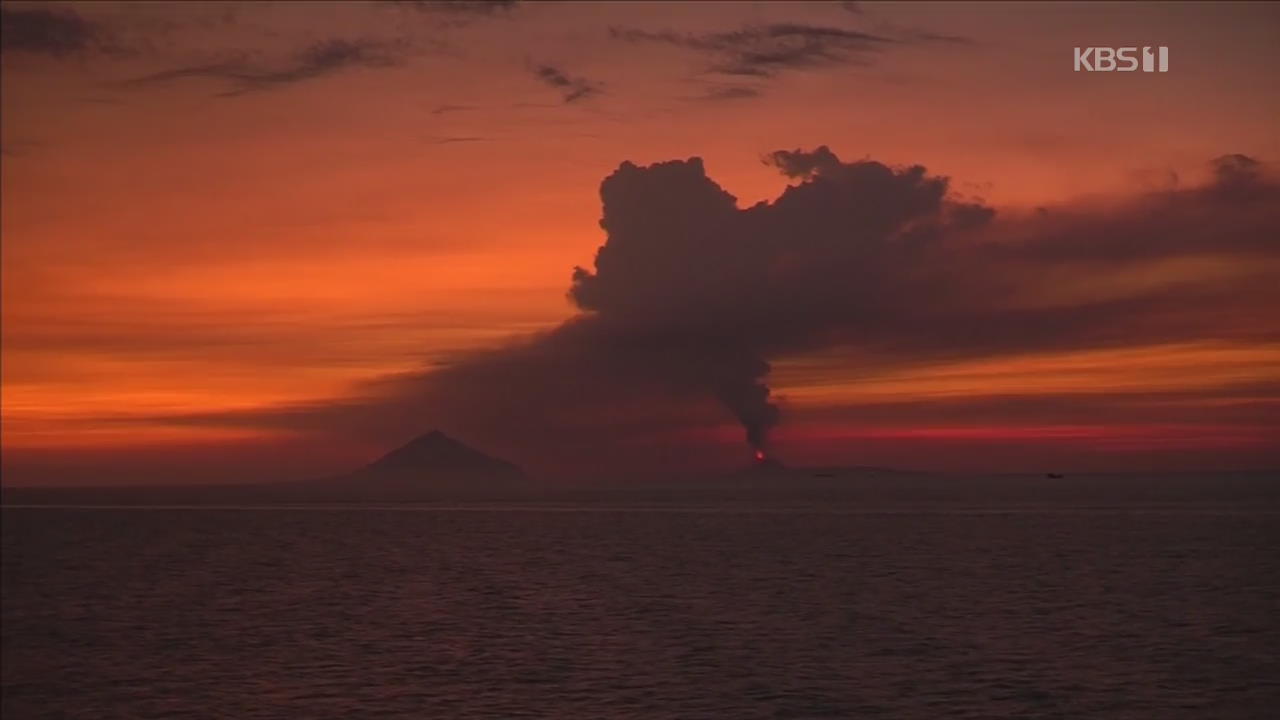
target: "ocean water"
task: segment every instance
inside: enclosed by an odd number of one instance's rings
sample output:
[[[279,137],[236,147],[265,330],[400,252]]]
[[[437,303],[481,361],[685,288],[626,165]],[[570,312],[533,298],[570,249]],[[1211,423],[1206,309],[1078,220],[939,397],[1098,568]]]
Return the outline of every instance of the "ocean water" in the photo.
[[[846,505],[763,507],[472,506],[423,508],[7,509],[3,510],[3,718],[26,718],[997,718],[1265,718],[1280,708],[1280,516],[1273,505],[1182,504],[1172,506],[863,508]]]

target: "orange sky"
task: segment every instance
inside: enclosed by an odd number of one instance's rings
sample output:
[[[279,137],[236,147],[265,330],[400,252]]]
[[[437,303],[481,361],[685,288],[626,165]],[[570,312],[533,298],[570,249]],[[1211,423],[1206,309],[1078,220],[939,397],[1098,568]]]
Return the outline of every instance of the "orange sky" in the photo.
[[[378,378],[417,370],[459,353],[552,326],[576,312],[564,297],[573,265],[588,265],[601,242],[599,183],[620,164],[702,156],[710,175],[745,206],[777,196],[788,180],[760,161],[771,150],[830,146],[845,158],[920,165],[952,178],[952,191],[1013,213],[1085,198],[1102,199],[1205,182],[1208,159],[1234,152],[1272,163],[1279,156],[1280,9],[1275,5],[1218,3],[1049,4],[629,3],[522,4],[489,12],[376,4],[5,4],[6,13],[48,9],[80,19],[85,35],[71,50],[41,49],[6,35],[3,69],[3,431],[5,484],[76,482],[124,476],[150,482],[299,475],[364,461],[395,440],[336,440],[298,429],[169,422],[164,418],[328,402]],[[1251,341],[1191,338],[1183,342],[964,358],[869,369],[838,353],[776,358],[773,384],[787,411],[777,445],[796,460],[1038,471],[1044,458],[1085,469],[1280,465],[1280,345],[1260,333]],[[854,30],[894,39],[889,48],[781,70],[769,77],[716,72],[714,54],[687,44],[623,38],[626,29],[691,37],[785,23]],[[1167,45],[1172,57],[1168,74],[1074,73],[1070,50],[1077,45]],[[1052,292],[1105,293],[1211,273],[1278,272],[1201,257]],[[307,67],[304,49],[336,38],[373,47],[373,60]],[[1123,411],[1082,417],[1069,402],[1081,393],[1131,396]],[[977,400],[1055,397],[1039,409],[974,409]],[[731,417],[707,442],[738,442]],[[537,76],[538,67],[556,68],[563,88]],[[273,74],[271,80],[246,85],[235,73]]]

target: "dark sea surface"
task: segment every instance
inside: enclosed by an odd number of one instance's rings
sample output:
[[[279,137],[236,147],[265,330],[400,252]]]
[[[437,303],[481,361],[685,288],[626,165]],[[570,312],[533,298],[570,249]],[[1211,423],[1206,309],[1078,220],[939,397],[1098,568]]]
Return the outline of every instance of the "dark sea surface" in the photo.
[[[981,501],[868,505],[850,502],[623,505],[603,503],[360,508],[6,508],[3,512],[3,718],[867,718],[1267,718],[1280,706],[1280,514],[1272,501],[982,503]]]

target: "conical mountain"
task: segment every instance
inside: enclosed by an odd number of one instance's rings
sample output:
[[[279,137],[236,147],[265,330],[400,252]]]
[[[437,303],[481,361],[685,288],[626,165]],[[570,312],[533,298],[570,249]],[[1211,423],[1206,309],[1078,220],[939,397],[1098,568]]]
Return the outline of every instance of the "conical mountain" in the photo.
[[[422,473],[463,472],[489,472],[521,475],[519,468],[509,462],[489,456],[458,441],[435,429],[390,452],[364,468],[361,472],[377,475],[392,475]]]
[[[479,489],[505,487],[522,484],[526,477],[521,469],[512,463],[488,455],[464,444],[437,430],[418,437],[354,472],[320,481],[316,484],[326,488],[358,491],[360,495],[388,496],[416,495],[438,490]]]

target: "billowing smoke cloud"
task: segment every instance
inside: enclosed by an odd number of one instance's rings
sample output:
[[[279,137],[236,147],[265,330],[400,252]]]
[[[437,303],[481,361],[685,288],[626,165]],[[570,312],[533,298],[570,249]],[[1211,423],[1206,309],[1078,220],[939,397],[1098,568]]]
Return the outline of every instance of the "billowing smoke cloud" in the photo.
[[[562,414],[604,420],[588,406],[624,407],[623,396],[659,394],[677,404],[713,398],[741,423],[749,445],[763,449],[781,414],[767,383],[771,359],[832,347],[852,347],[858,356],[907,362],[1030,350],[1124,345],[1146,335],[1155,341],[1237,337],[1269,326],[1256,315],[1270,292],[1267,272],[1223,283],[1221,276],[1134,283],[1161,263],[1223,255],[1273,253],[1280,221],[1276,185],[1263,177],[1259,163],[1239,155],[1215,160],[1216,181],[1206,187],[1153,195],[1122,207],[1062,209],[996,224],[993,208],[952,198],[948,181],[917,166],[895,168],[869,160],[843,162],[829,148],[775,152],[765,160],[798,181],[774,200],[739,209],[735,198],[708,177],[700,158],[641,167],[625,162],[601,185],[605,239],[591,268],[575,268],[569,295],[583,314],[525,346],[479,355],[437,374],[425,406],[437,409],[466,403],[447,401],[456,388],[494,385],[521,399],[541,395],[533,405],[510,409],[528,418]]]
[[[700,158],[641,166],[625,162],[601,184],[603,242],[591,267],[574,269],[568,295],[581,312],[562,325],[504,347],[468,353],[440,367],[375,383],[364,396],[339,405],[256,413],[248,421],[297,428],[357,427],[382,436],[409,428],[442,426],[510,457],[548,467],[618,466],[653,448],[695,447],[693,439],[680,446],[679,428],[709,428],[730,415],[741,424],[747,444],[763,449],[782,414],[769,386],[770,361],[817,351],[845,353],[850,373],[1002,354],[1119,347],[1190,341],[1275,342],[1280,330],[1268,315],[1280,301],[1276,243],[1280,237],[1280,190],[1259,162],[1232,154],[1215,160],[1210,183],[1106,203],[1066,205],[998,218],[991,207],[954,198],[947,180],[918,166],[892,167],[869,160],[845,162],[828,148],[774,152],[765,160],[796,181],[774,200],[743,208],[707,175]]]
[[[742,423],[748,444],[760,450],[780,416],[765,380],[770,368],[766,357],[815,344],[853,324],[875,304],[866,301],[889,290],[866,270],[880,263],[912,267],[912,259],[962,216],[964,225],[973,225],[973,212],[946,200],[947,180],[930,176],[919,166],[896,170],[872,161],[844,164],[825,146],[812,153],[780,152],[770,158],[784,173],[807,181],[787,189],[777,201],[739,210],[735,198],[707,177],[701,159],[661,163],[644,169],[627,162],[602,183],[604,214],[601,224],[609,237],[596,255],[594,271],[575,268],[570,296],[588,314],[585,321],[609,327],[615,335],[651,339],[673,360],[656,371],[679,378],[679,385],[717,398]]]

